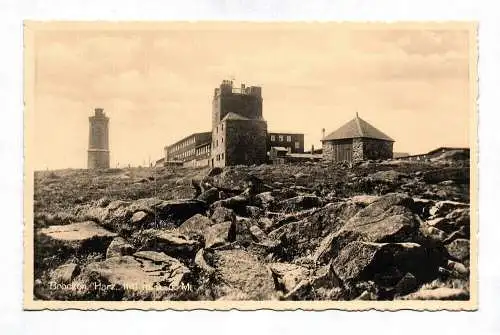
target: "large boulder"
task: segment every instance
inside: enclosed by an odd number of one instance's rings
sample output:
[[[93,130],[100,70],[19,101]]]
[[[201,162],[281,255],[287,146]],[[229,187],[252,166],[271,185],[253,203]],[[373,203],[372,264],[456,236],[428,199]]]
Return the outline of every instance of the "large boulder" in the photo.
[[[209,227],[205,232],[205,248],[213,248],[224,244],[228,242],[232,242],[236,240],[236,226],[235,222],[227,221],[228,222],[217,223]]]
[[[214,224],[212,220],[205,216],[200,214],[196,214],[187,220],[182,223],[177,229],[177,231],[183,234],[194,237],[195,236],[203,236],[205,232],[210,226]]]
[[[282,246],[281,254],[285,260],[291,260],[296,256],[306,254],[314,251],[322,240],[331,232],[336,232],[342,228],[350,218],[356,214],[360,207],[353,203],[349,202],[338,202],[329,204],[322,208],[313,212],[309,212],[307,217],[299,221],[287,223],[272,231],[268,234],[269,238],[279,241],[281,241]]]
[[[274,287],[274,283],[270,272],[266,266],[253,254],[241,249],[232,249],[230,250],[224,250],[216,251],[214,255],[214,267],[216,270],[216,274],[220,279],[214,290],[215,299],[232,300],[271,300],[277,297]]]
[[[100,262],[89,263],[82,271],[81,275],[81,280],[88,283],[98,283],[95,285],[85,285],[90,289],[102,289],[119,291],[123,292],[123,297],[128,297],[134,299],[157,299],[166,293],[188,287],[190,270],[179,261],[163,253],[151,251],[141,251],[130,256],[112,257]]]
[[[280,291],[287,293],[291,291],[302,281],[307,279],[311,271],[304,267],[297,265],[289,263],[272,263],[268,265],[274,280],[275,288]]]
[[[186,258],[190,259],[194,257],[196,253],[203,245],[202,241],[190,238],[190,237],[176,230],[160,229],[149,229],[151,230],[146,230],[141,233],[141,239],[144,240],[141,250],[152,250],[164,253],[173,257]]]
[[[426,249],[415,243],[376,243],[355,241],[350,243],[340,251],[339,255],[334,259],[332,265],[335,272],[342,281],[347,284],[353,284],[360,281],[372,281],[382,287],[395,287],[403,278],[407,273],[411,273],[420,283],[437,277],[439,266],[443,260],[428,253]]]
[[[346,222],[343,226],[338,229],[333,231],[321,241],[313,256],[313,260],[319,262],[326,262],[337,254],[339,250],[348,244],[353,241],[376,242],[384,243],[387,242],[407,242],[413,240],[418,231],[419,223],[410,209],[412,205],[412,198],[401,194],[394,193],[385,195],[381,197],[370,205],[359,211]]]
[[[86,221],[65,225],[50,226],[39,230],[37,238],[43,245],[44,248],[58,247],[80,253],[85,252],[105,252],[110,243],[118,234],[108,231],[94,222],[90,221]]]

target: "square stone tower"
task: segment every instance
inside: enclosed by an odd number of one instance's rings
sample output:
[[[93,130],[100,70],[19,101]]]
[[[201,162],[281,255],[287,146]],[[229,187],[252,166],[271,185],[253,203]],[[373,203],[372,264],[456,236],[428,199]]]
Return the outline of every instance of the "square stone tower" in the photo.
[[[102,108],[95,108],[95,115],[90,117],[89,118],[89,136],[88,159],[88,169],[106,169],[110,167],[109,135],[109,118],[105,114]]]
[[[263,119],[262,108],[263,103],[261,87],[255,86],[246,87],[243,83],[240,88],[235,88],[232,81],[224,80],[217,89],[215,87],[212,105],[212,134],[211,155],[209,165],[213,167],[220,167],[234,165],[243,165],[262,164],[266,162],[267,156],[267,122]]]

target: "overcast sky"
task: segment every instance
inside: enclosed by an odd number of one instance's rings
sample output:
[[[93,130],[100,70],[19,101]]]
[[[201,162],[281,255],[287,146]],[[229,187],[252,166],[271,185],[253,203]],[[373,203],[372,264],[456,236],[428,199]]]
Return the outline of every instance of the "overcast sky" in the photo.
[[[268,123],[268,131],[304,132],[306,148],[319,147],[322,127],[328,133],[348,122],[358,112],[361,117],[396,140],[394,150],[398,152],[421,153],[442,146],[469,146],[469,102],[473,98],[469,88],[469,62],[476,63],[469,56],[469,31],[435,26],[431,29],[385,25],[306,24],[206,24],[201,23],[149,25],[124,24],[57,26],[37,30],[35,37],[35,82],[34,93],[35,140],[34,169],[86,168],[88,137],[88,118],[96,107],[101,107],[110,118],[111,166],[138,165],[161,158],[164,146],[194,132],[211,130],[211,101],[214,89],[222,80],[234,77],[236,87],[242,83],[263,87],[263,114]]]

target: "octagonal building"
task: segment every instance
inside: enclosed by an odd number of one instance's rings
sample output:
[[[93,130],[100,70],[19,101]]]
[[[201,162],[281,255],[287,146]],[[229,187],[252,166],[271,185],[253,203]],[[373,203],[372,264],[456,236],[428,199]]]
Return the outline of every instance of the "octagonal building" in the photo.
[[[395,141],[390,137],[359,117],[356,112],[356,117],[339,128],[326,136],[322,139],[323,153],[323,159],[329,161],[342,161],[353,162],[365,160],[393,159],[393,144]]]

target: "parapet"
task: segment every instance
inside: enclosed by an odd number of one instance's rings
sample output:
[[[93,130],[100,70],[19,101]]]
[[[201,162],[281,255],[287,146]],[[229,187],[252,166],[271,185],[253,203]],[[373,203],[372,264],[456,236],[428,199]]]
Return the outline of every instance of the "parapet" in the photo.
[[[249,95],[257,97],[262,97],[262,88],[258,86],[251,86],[247,87],[243,82],[240,87],[233,88],[233,81],[229,80],[223,80],[219,87],[214,89],[214,97],[221,95],[241,94],[245,95]]]

